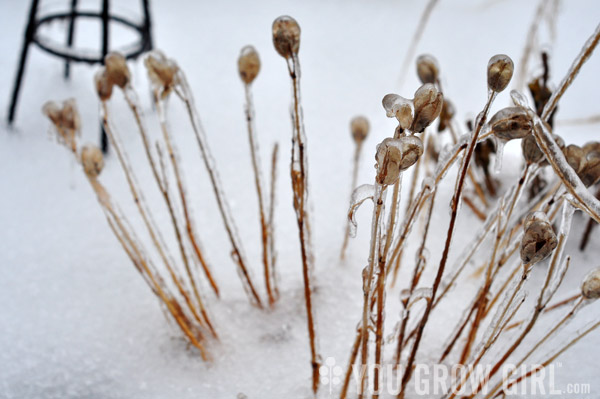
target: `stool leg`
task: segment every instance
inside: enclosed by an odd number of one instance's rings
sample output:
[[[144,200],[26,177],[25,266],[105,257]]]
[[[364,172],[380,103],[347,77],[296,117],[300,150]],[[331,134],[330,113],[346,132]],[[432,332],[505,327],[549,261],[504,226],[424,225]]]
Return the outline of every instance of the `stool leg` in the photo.
[[[35,21],[38,5],[38,0],[32,0],[28,22],[25,33],[25,36],[16,77],[15,81],[9,110],[8,123],[12,124],[15,114],[16,108],[25,66],[29,47],[33,40],[35,33],[36,22]]]
[[[74,37],[75,19],[75,14],[77,6],[78,0],[71,0],[71,4],[70,9],[71,13],[69,23],[68,29],[67,44],[67,48],[71,48],[73,44]],[[65,63],[65,67],[64,74],[65,79],[68,79],[70,75],[70,61],[68,58]]]
[[[149,0],[142,0],[143,13],[144,21],[144,37],[141,39],[144,40],[144,50],[149,51],[153,49],[153,42],[151,26],[151,20],[149,6]]]
[[[104,57],[108,54],[109,42],[109,0],[103,0],[101,13],[102,25],[102,63],[104,63]],[[109,145],[106,133],[103,128],[101,123],[101,141],[101,149],[103,153],[108,153],[108,145]]]

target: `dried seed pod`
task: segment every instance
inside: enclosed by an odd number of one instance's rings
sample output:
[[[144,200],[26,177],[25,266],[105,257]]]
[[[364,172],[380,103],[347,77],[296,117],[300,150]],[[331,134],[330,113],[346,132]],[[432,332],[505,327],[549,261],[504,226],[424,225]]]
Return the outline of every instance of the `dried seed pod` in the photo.
[[[400,138],[387,138],[380,143],[377,147],[376,155],[377,167],[377,175],[376,180],[379,184],[386,185],[390,185],[395,184],[399,177],[400,172],[404,171],[414,164],[423,153],[423,145],[421,140],[415,136],[404,136]]]
[[[425,55],[420,55],[417,59],[417,74],[419,78],[422,83],[434,83],[438,80],[439,72],[439,66],[437,60],[432,56],[428,54],[423,54]]]
[[[600,268],[596,268],[587,274],[584,278],[581,288],[581,292],[583,297],[587,299],[596,299],[600,298]]]
[[[576,173],[579,173],[583,169],[585,162],[585,154],[582,148],[576,145],[572,144],[563,149],[563,152],[568,163],[573,168]]]
[[[493,134],[499,138],[505,140],[519,139],[525,137],[531,133],[533,128],[533,121],[526,111],[519,107],[508,107],[499,111],[491,118],[489,123],[491,127]]]
[[[120,53],[116,52],[112,52],[107,54],[104,60],[105,64],[106,72],[108,79],[111,83],[118,86],[123,89],[129,84],[131,75],[124,56]]]
[[[56,102],[52,101],[48,101],[43,105],[42,110],[43,114],[47,116],[51,120],[54,125],[59,126],[62,124],[62,110]]]
[[[243,47],[240,53],[238,60],[238,69],[240,76],[242,80],[245,84],[251,84],[259,73],[261,65],[260,60],[258,53],[254,47],[250,45]]]
[[[556,247],[558,242],[554,231],[545,213],[539,211],[530,213],[527,217],[524,224],[524,234],[521,243],[521,249],[520,253],[522,261],[526,264],[534,264],[539,262],[548,257]]]
[[[273,39],[273,43],[276,50],[281,56],[287,59],[293,55],[297,55],[299,50],[301,29],[296,20],[289,16],[281,16],[274,20],[272,27]]]
[[[113,83],[109,79],[105,68],[101,67],[96,73],[94,77],[94,80],[96,91],[101,101],[108,101],[112,95]]]
[[[522,151],[524,157],[527,163],[532,164],[539,163],[543,166],[549,165],[548,164],[543,153],[537,144],[537,143],[533,134],[524,137],[521,143]],[[564,142],[560,136],[553,134],[553,137],[559,147],[563,149],[565,146]],[[534,129],[539,129],[538,125],[534,125]],[[545,123],[547,128],[551,129],[547,123]]]
[[[178,82],[177,75],[179,68],[175,61],[169,59],[161,52],[157,50],[153,50],[148,54],[144,60],[144,63],[147,69],[150,80],[155,87],[156,88],[160,88],[163,92],[163,96],[166,96]]]
[[[449,125],[451,120],[455,115],[455,109],[453,105],[449,100],[445,99],[443,102],[442,110],[440,114],[439,121],[438,132],[444,131]]]
[[[83,167],[84,171],[88,177],[92,178],[96,178],[100,173],[103,169],[104,165],[103,155],[101,151],[97,146],[93,145],[85,145],[81,151],[81,160]]]
[[[421,86],[416,92],[413,100],[414,108],[414,118],[411,130],[416,133],[420,133],[436,119],[440,115],[443,105],[443,96],[433,84],[428,83]]]
[[[578,175],[585,186],[589,187],[597,183],[600,179],[600,154],[595,152],[591,152],[586,155],[584,160],[583,165]]]
[[[512,59],[506,55],[502,54],[499,54],[492,57],[489,61],[487,71],[488,88],[497,93],[502,92],[508,85],[512,77],[514,69],[514,65]]]
[[[77,109],[76,103],[74,99],[69,99],[63,102],[62,117],[62,124],[65,129],[70,130],[75,132],[79,132],[80,128],[80,118],[79,113]]]
[[[365,140],[368,135],[370,126],[367,118],[363,116],[356,116],[351,120],[350,127],[352,137],[357,144],[361,144]]]
[[[402,129],[410,129],[413,122],[414,114],[414,110],[413,101],[410,100],[396,94],[387,94],[382,100],[382,104],[386,112],[386,116],[390,117],[396,117]]]
[[[600,155],[600,142],[593,141],[585,144],[582,148],[586,156],[586,157],[593,153],[598,154]]]

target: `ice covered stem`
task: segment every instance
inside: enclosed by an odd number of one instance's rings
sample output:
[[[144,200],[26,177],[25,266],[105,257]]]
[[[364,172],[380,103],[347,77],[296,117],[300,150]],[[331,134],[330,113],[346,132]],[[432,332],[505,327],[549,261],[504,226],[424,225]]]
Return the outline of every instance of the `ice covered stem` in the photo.
[[[245,107],[245,111],[248,134],[253,171],[258,200],[260,225],[261,229],[263,270],[268,303],[272,306],[275,302],[276,298],[275,291],[276,291],[275,282],[272,278],[274,274],[272,269],[269,240],[270,242],[270,233],[269,224],[267,218],[266,200],[264,197],[263,179],[261,170],[258,144],[254,124],[254,108],[252,96],[252,84],[260,70],[260,59],[258,54],[253,46],[245,46],[241,51],[238,61],[238,71],[241,79],[244,85],[246,102]]]
[[[508,84],[512,75],[512,62],[508,56],[495,56],[490,59],[488,66],[488,89],[489,93],[487,102],[482,112],[477,116],[475,128],[460,167],[451,204],[451,213],[445,245],[432,288],[432,297],[428,302],[421,320],[419,324],[412,348],[401,384],[401,390],[398,397],[403,399],[406,386],[412,375],[413,367],[424,330],[428,320],[445,268],[448,258],[451,243],[453,235],[461,197],[469,164],[471,160],[475,146],[482,128],[486,121],[490,107],[498,92],[502,91]]]
[[[209,147],[205,132],[202,126],[199,115],[196,109],[192,93],[185,75],[181,69],[178,69],[173,78],[175,92],[185,104],[200,151],[211,181],[217,202],[229,240],[232,246],[232,255],[237,265],[240,276],[245,290],[251,302],[257,306],[262,308],[262,302],[253,282],[247,265],[247,261],[237,229],[226,198],[218,172],[216,168],[216,164]]]
[[[292,108],[291,112],[293,125],[291,163],[291,178],[293,193],[293,204],[298,225],[302,263],[305,299],[307,315],[307,324],[311,356],[312,376],[312,388],[314,393],[318,391],[319,379],[320,356],[318,354],[316,333],[312,301],[312,288],[311,277],[313,270],[313,258],[311,244],[311,235],[308,208],[308,170],[306,148],[306,139],[303,121],[303,113],[300,101],[300,66],[298,56],[301,29],[296,20],[288,16],[281,16],[274,20],[272,27],[273,43],[276,50],[285,60],[292,83]]]
[[[369,123],[367,118],[363,116],[358,116],[353,118],[350,124],[351,135],[355,144],[355,149],[353,161],[353,166],[351,186],[351,192],[353,192],[357,185],[358,169],[359,166],[361,153],[364,141],[367,137],[369,132]],[[350,234],[350,220],[347,220],[343,242],[340,254],[340,259],[343,260],[345,256]]]

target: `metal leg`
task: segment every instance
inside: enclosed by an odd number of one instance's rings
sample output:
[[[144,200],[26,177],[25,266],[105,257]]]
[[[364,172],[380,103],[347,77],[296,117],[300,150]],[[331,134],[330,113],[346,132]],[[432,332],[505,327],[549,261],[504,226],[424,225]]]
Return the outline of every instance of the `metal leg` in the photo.
[[[109,0],[103,0],[101,13],[102,25],[102,62],[104,65],[104,57],[108,54],[109,44]],[[101,149],[103,153],[108,153],[108,141],[106,133],[103,128],[101,123]]]
[[[142,5],[144,21],[144,37],[142,37],[143,42],[145,51],[149,51],[153,49],[153,43],[151,26],[151,21],[149,7],[149,0],[142,0]]]
[[[78,0],[71,0],[71,6],[70,8],[71,14],[69,22],[67,41],[67,47],[72,48],[74,36],[75,20],[75,14],[77,6]],[[65,67],[64,74],[65,79],[68,79],[70,75],[70,62],[68,58],[65,63]]]
[[[9,110],[8,123],[12,124],[15,114],[17,102],[24,71],[29,47],[33,40],[35,32],[35,20],[39,0],[32,0],[28,22],[25,33],[25,36],[20,58],[19,64],[15,81]]]

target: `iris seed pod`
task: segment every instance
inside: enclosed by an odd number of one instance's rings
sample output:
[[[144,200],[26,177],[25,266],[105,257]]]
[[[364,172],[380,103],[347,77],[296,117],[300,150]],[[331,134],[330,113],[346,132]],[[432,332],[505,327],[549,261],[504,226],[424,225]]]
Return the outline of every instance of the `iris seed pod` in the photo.
[[[436,119],[441,113],[443,105],[443,96],[433,84],[427,83],[419,88],[415,93],[413,102],[414,106],[414,118],[411,130],[416,133],[420,133]]]
[[[105,58],[105,64],[106,72],[109,81],[123,89],[129,84],[131,75],[124,56],[120,53],[116,52],[112,52],[107,54]]]
[[[596,268],[587,274],[584,279],[582,283],[581,290],[582,296],[587,299],[595,299],[600,298],[600,268]]]
[[[63,102],[62,117],[62,123],[64,128],[70,130],[77,132],[80,130],[80,118],[76,103],[74,99],[69,99]]]
[[[417,74],[419,78],[422,83],[434,83],[438,80],[439,72],[439,66],[437,60],[433,56],[426,54],[417,57]]]
[[[109,79],[105,68],[101,67],[96,73],[94,77],[94,80],[96,91],[101,101],[108,101],[112,95],[113,83]]]
[[[51,120],[54,125],[59,126],[62,124],[62,110],[56,102],[52,101],[48,101],[43,105],[42,110],[43,114],[47,116]]]
[[[104,165],[103,155],[101,151],[97,146],[93,145],[85,145],[81,151],[81,159],[84,171],[87,176],[91,178],[96,178],[100,173],[103,169]]]
[[[535,264],[547,258],[557,246],[557,237],[545,213],[539,211],[530,213],[527,217],[524,224],[524,234],[521,243],[521,249],[520,253],[521,259],[525,264]]]
[[[514,65],[512,59],[506,55],[502,54],[499,54],[492,57],[489,61],[487,71],[488,88],[497,93],[502,92],[508,85],[512,77],[514,69]]]
[[[250,45],[243,47],[240,53],[238,60],[238,69],[240,76],[242,80],[245,84],[251,84],[259,73],[261,65],[260,60],[258,53],[254,47]]]
[[[563,152],[568,163],[573,168],[576,173],[579,173],[583,168],[585,164],[585,154],[582,148],[574,144],[571,144],[563,149]]]
[[[523,138],[531,134],[533,127],[533,121],[526,111],[519,107],[508,107],[499,111],[491,118],[489,123],[494,135],[501,139],[508,140]]]
[[[352,119],[350,124],[350,128],[352,137],[357,144],[361,144],[365,140],[368,135],[369,131],[369,123],[367,118],[363,116],[357,116]]]
[[[155,87],[162,88],[164,95],[170,92],[173,86],[177,84],[177,74],[179,69],[177,65],[173,60],[169,59],[161,52],[157,50],[154,50],[148,54],[144,60],[144,63],[147,69],[150,80]]]
[[[387,138],[377,146],[376,157],[378,171],[376,179],[379,184],[386,185],[390,185],[395,184],[399,177],[400,172],[404,171],[414,164],[423,153],[423,145],[421,140],[415,136],[405,136],[397,139],[393,138]]]
[[[300,38],[301,30],[299,25],[296,20],[289,16],[281,16],[274,20],[272,27],[273,39],[274,47],[279,54],[286,59],[298,53],[300,44]]]
[[[586,187],[590,187],[596,183],[600,180],[600,154],[595,152],[591,152],[586,155],[581,171],[578,174],[583,183]]]
[[[386,112],[386,117],[396,117],[402,129],[410,129],[414,118],[414,110],[413,101],[410,100],[396,94],[387,94],[382,100],[382,104]]]

